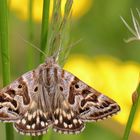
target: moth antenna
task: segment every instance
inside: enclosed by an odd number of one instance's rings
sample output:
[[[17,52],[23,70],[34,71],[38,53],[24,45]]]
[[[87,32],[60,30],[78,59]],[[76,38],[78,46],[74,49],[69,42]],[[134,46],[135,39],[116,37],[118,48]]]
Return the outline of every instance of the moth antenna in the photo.
[[[46,57],[47,57],[47,54],[45,53],[39,48],[33,44],[28,41],[24,39],[22,40],[27,43],[32,47],[34,48],[41,53]]]
[[[67,53],[69,49],[70,49],[74,47],[80,42],[83,40],[82,38],[69,45],[66,49],[66,55],[62,61],[66,60],[66,59],[68,55],[68,53]],[[54,56],[52,56],[55,62],[57,62],[59,57],[59,55],[64,49],[65,48],[60,48],[52,55]]]
[[[39,48],[32,43],[26,40],[20,35],[19,35],[21,39],[32,47],[34,48],[41,53],[46,57],[47,57],[47,54],[45,53]]]
[[[59,53],[64,49],[60,48],[55,52],[54,53],[54,54],[50,56],[49,57],[53,58],[54,62],[57,62],[59,57]]]

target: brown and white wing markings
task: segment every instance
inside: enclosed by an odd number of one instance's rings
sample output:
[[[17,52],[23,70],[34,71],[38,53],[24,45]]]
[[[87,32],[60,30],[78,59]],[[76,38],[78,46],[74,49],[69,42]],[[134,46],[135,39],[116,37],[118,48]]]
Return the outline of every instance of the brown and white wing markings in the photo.
[[[62,69],[57,68],[59,69],[55,70],[52,70],[56,73],[54,78],[56,82],[54,85],[56,86],[55,88],[54,109],[54,120],[53,129],[58,132],[66,134],[79,133],[84,129],[84,122],[91,121],[95,121],[107,118],[107,117],[111,116],[119,111],[120,109],[119,105],[114,101],[108,97],[104,95],[92,88],[70,73]]]
[[[46,133],[50,124],[51,124],[51,120],[50,122],[48,118],[48,113],[41,112],[43,111],[38,109],[36,111],[32,112],[27,111],[21,119],[20,119],[15,123],[14,124],[15,129],[21,134],[31,135],[34,136],[38,136]]]
[[[29,108],[31,104],[38,96],[36,93],[38,88],[39,82],[38,84],[39,74],[38,69],[35,70],[31,71],[30,71],[24,74],[13,82],[1,90],[0,91],[0,120],[3,121],[10,122],[14,122],[21,118],[27,111]]]
[[[31,99],[30,95],[29,94],[30,87],[33,80],[33,71],[31,71],[23,75],[19,78],[13,82],[12,83],[1,90],[0,91],[0,119],[1,121],[12,122],[16,121],[20,116],[21,115],[26,111],[30,103]]]
[[[64,71],[64,76],[65,82],[64,82],[65,84],[67,80],[67,89],[69,89],[69,91],[67,97],[67,101],[73,110],[77,112],[77,117],[83,121],[85,122],[88,121],[95,121],[99,120],[104,119],[117,113],[120,109],[119,105],[113,100],[106,96],[94,89],[89,86],[75,76],[70,73],[66,71]]]
[[[81,132],[85,127],[85,122],[90,121],[95,121],[99,120],[104,119],[117,113],[120,109],[119,105],[113,100],[106,96],[89,86],[72,74],[62,69],[58,64],[54,62],[54,59],[48,58],[44,64],[42,64],[34,70],[26,73],[6,87],[0,90],[0,121],[13,122],[15,128],[19,133],[29,135],[35,136],[40,135],[46,133],[47,129],[51,126],[57,132],[67,134],[76,134]]]
[[[72,134],[79,133],[83,130],[85,126],[83,122],[77,117],[77,113],[74,111],[73,111],[68,102],[66,99],[69,91],[68,86],[68,81],[69,83],[70,79],[65,79],[65,71],[59,67],[53,67],[49,69],[47,69],[47,75],[50,75],[52,77],[48,79],[51,79],[48,85],[50,86],[48,87],[54,87],[49,89],[50,96],[53,96],[52,105],[52,126],[53,130],[59,133],[68,134]],[[50,76],[46,76],[48,77]],[[70,78],[72,77],[68,77]]]
[[[26,73],[9,85],[0,91],[0,120],[8,122],[14,122],[14,127],[19,133],[23,134],[36,136],[37,135],[45,134],[51,122],[50,117],[51,119],[50,115],[47,110],[48,106],[45,105],[50,103],[46,102],[47,97],[47,93],[45,93],[44,89],[46,88],[41,85],[43,85],[40,80],[42,76],[40,75],[40,71],[42,71],[42,69],[38,69]]]
[[[61,104],[61,108],[60,106],[57,108],[55,110],[53,114],[53,120],[54,120],[53,124],[52,128],[53,126],[53,130],[59,133],[68,134],[77,134],[83,131],[85,127],[85,124],[80,120],[82,119],[78,118],[77,113],[72,110],[69,106],[66,101],[62,101]]]

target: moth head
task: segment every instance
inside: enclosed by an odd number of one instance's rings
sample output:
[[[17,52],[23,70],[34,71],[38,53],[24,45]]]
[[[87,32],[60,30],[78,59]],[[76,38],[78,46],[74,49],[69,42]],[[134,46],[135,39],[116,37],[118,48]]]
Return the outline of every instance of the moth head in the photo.
[[[47,66],[51,66],[55,64],[56,62],[56,61],[55,57],[51,56],[52,57],[48,57],[45,61],[45,62]]]

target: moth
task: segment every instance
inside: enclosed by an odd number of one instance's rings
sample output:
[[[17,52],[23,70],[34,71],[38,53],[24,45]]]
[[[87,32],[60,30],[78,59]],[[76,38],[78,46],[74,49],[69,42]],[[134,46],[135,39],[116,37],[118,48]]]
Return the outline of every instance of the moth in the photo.
[[[120,109],[119,105],[113,100],[94,89],[69,72],[61,68],[57,63],[53,57],[48,57],[45,62],[46,63],[41,64],[35,69],[24,74],[16,80],[7,86],[0,90],[0,120],[4,122],[12,122],[16,130],[21,134],[36,136],[41,135],[46,133],[49,127],[52,127],[53,130],[59,133],[68,134],[75,134],[79,133],[84,130],[86,122],[92,122],[104,119],[117,113]]]

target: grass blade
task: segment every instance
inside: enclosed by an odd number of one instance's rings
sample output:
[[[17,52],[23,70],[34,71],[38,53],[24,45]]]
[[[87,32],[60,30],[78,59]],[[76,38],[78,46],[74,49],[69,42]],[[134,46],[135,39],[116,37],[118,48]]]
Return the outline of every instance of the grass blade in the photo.
[[[64,11],[63,16],[62,18],[61,11],[61,0],[54,0],[54,2],[52,16],[51,24],[49,30],[49,35],[48,48],[49,46],[48,55],[50,56],[54,56],[57,61],[58,59],[58,62],[61,66],[61,59],[64,59],[64,55],[61,54],[67,54],[68,49],[69,33],[71,31],[67,30],[69,29],[69,24],[70,22],[69,17],[70,15],[73,2],[73,0],[67,0],[65,4],[65,8]]]
[[[0,30],[1,48],[2,64],[2,70],[3,80],[3,84],[4,86],[8,84],[9,84],[10,80],[10,58],[9,54],[8,41],[8,12],[7,1],[5,0],[1,0],[0,7]],[[14,140],[13,128],[12,128],[11,124],[6,124],[5,130],[6,132],[6,138],[7,140],[11,139],[9,140]]]
[[[28,38],[30,43],[33,43],[34,33],[34,29],[33,14],[32,15],[33,8],[33,1],[35,0],[29,0],[28,7]],[[34,54],[33,56],[34,52],[34,48],[28,43],[30,46],[28,48],[28,70],[31,70],[34,66],[34,60],[33,62],[34,58]]]
[[[48,35],[48,30],[49,18],[49,14],[50,0],[43,0],[43,9],[42,18],[41,33],[40,45],[41,51],[45,52],[46,50],[47,41]],[[31,140],[42,140],[43,138],[43,136],[37,136],[39,137],[35,137]],[[44,56],[41,52],[40,54],[40,64],[43,60],[44,62]]]
[[[28,7],[28,37],[30,44],[28,43],[30,46],[28,48],[28,68],[29,70],[33,68],[34,66],[34,60],[33,62],[34,58],[34,54],[33,56],[34,52],[34,49],[31,44],[32,44],[34,36],[34,29],[33,14],[33,1],[35,0],[29,0]],[[31,140],[29,139],[34,140],[34,137],[26,137],[25,135],[24,139],[27,140]]]
[[[133,98],[133,103],[131,109],[127,123],[123,137],[123,140],[128,140],[130,133],[131,129],[135,116],[138,106],[138,105],[140,102],[140,85],[139,83],[137,90],[133,95],[135,95],[135,99],[133,96],[132,100]]]
[[[42,26],[41,31],[41,39],[40,44],[41,44],[40,48],[41,46],[41,50],[45,52],[47,43],[48,34],[48,30],[49,18],[49,14],[50,0],[44,0],[43,3],[43,11],[42,20],[42,24],[41,28]],[[44,55],[43,57],[42,53],[40,53],[40,61],[41,63],[44,59]]]
[[[61,22],[61,17],[62,19],[61,14],[61,0],[54,0],[53,3],[53,8],[51,20],[49,28],[49,36],[48,43],[47,47],[48,45],[48,50],[47,52],[48,56],[54,56],[54,55],[60,48],[60,41],[61,35],[59,33],[59,29]]]

